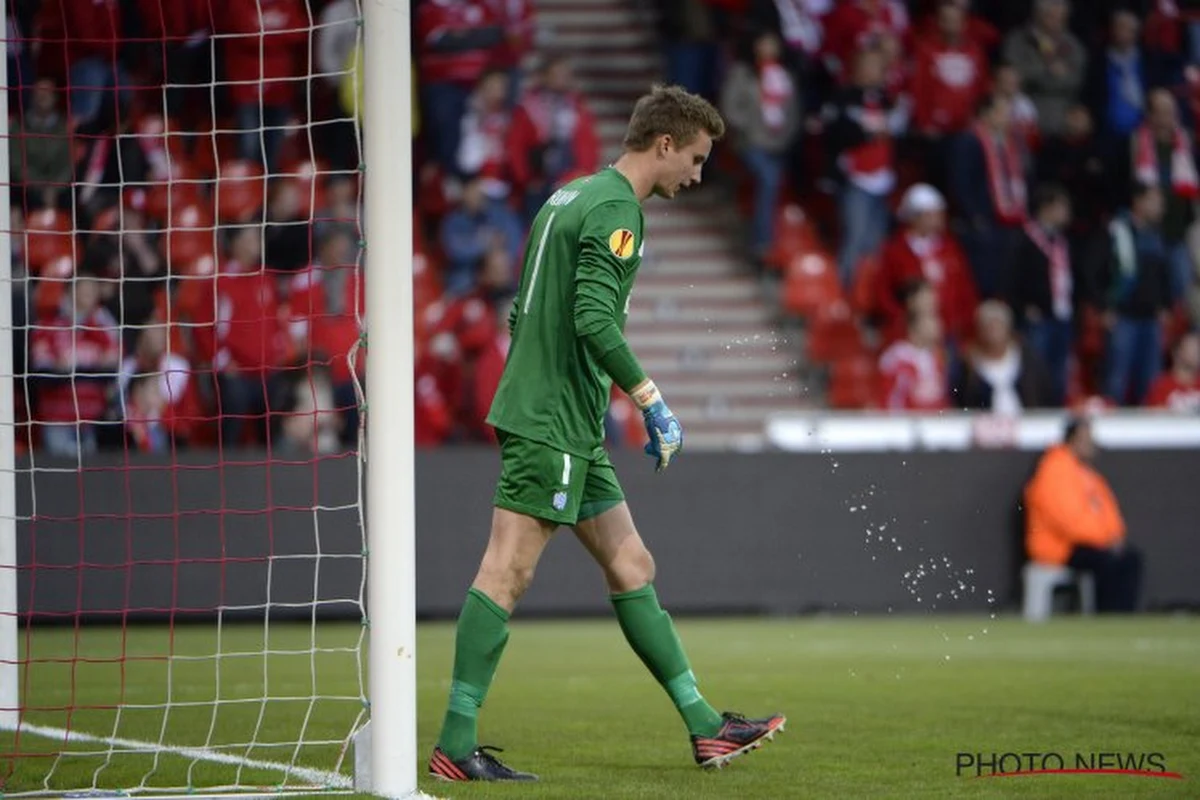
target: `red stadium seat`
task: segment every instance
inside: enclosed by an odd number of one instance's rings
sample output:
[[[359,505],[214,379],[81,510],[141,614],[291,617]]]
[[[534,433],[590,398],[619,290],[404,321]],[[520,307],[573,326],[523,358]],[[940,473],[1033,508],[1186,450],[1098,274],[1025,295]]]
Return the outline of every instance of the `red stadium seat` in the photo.
[[[773,245],[766,258],[767,265],[776,269],[783,269],[795,255],[821,249],[821,244],[818,235],[804,211],[799,205],[789,204],[780,208],[776,216]]]
[[[145,190],[144,208],[148,217],[160,222],[169,220],[174,210],[186,206],[203,203],[203,188],[205,184],[199,171],[187,161],[172,158],[169,168],[170,172],[167,180],[154,183]]]
[[[173,272],[182,271],[204,257],[215,259],[219,252],[212,215],[205,206],[192,205],[175,209],[168,227],[160,242],[162,253],[167,260],[169,270]]]
[[[878,372],[875,359],[866,352],[840,359],[832,363],[830,371],[830,384],[828,402],[832,408],[845,410],[870,408],[878,406],[879,388]]]
[[[134,127],[136,133],[142,137],[161,139],[156,144],[166,150],[168,157],[172,162],[189,160],[189,155],[196,136],[185,129],[182,123],[177,120],[169,119],[158,113],[149,113],[140,116]]]
[[[414,324],[415,328],[414,334],[418,344],[418,348],[426,342],[443,313],[441,281],[432,261],[419,251],[413,255]]]
[[[52,315],[60,305],[75,271],[74,259],[69,255],[63,255],[44,264],[33,293],[33,306],[38,317]]]
[[[34,275],[40,274],[46,265],[63,257],[74,258],[75,252],[71,221],[69,216],[55,209],[43,209],[32,213],[26,218],[26,255],[29,272]]]
[[[880,307],[879,302],[882,277],[882,268],[879,258],[870,255],[863,258],[856,267],[853,286],[851,288],[851,304],[855,313],[863,317],[869,317],[879,312]]]
[[[835,265],[831,257],[820,252],[810,251],[793,255],[788,263],[784,284],[783,303],[786,310],[794,314],[803,315],[813,314],[821,307],[842,299],[842,290],[838,279]]]
[[[1180,304],[1174,308],[1164,328],[1162,340],[1164,354],[1170,355],[1179,339],[1191,329],[1191,321],[1185,307]]]
[[[216,185],[214,189],[217,218],[224,223],[244,223],[259,215],[263,209],[266,197],[266,180],[262,166],[246,160],[232,160],[223,162],[219,165]]]
[[[844,300],[838,300],[821,306],[810,319],[807,334],[807,353],[810,360],[817,363],[827,363],[862,354],[865,350],[861,333],[850,305]]]
[[[1084,307],[1081,315],[1081,330],[1077,346],[1081,358],[1092,358],[1102,356],[1105,350],[1106,332],[1101,313],[1096,309],[1089,307]]]
[[[195,168],[203,175],[215,177],[218,173],[218,165],[233,161],[238,158],[238,135],[235,121],[229,118],[217,119],[216,130],[211,129],[188,134],[181,133],[180,137],[188,142],[190,152],[189,159]]]

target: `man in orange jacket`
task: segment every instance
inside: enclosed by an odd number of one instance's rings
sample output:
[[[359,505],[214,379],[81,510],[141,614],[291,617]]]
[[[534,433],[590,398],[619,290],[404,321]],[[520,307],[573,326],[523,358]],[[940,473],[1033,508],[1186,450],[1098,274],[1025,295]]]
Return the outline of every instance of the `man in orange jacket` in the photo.
[[[1074,419],[1068,423],[1063,443],[1048,448],[1024,492],[1026,515],[1026,548],[1030,559],[1038,563],[1053,565],[1066,565],[1093,573],[1096,582],[1098,611],[1132,612],[1137,608],[1142,566],[1141,554],[1127,545],[1125,524],[1114,495],[1107,482],[1091,465],[1096,453],[1090,422],[1083,419]]]

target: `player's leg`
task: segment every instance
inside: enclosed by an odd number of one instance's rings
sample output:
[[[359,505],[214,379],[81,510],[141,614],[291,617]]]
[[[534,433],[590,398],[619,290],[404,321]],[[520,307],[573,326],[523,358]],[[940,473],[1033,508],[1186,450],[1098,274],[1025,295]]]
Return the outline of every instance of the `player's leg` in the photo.
[[[515,605],[530,583],[537,562],[556,525],[501,508],[495,508],[490,538],[476,577],[467,595],[457,622],[454,665],[448,706],[437,745],[452,761],[468,757],[477,747],[477,719],[509,637],[508,622]]]
[[[691,734],[701,736],[713,735],[721,728],[722,716],[701,696],[687,657],[669,614],[661,608],[652,582],[655,574],[654,560],[637,531],[626,503],[621,501],[610,509],[580,522],[574,528],[575,534],[604,572],[619,625],[631,647],[669,695]]]
[[[582,490],[583,469],[572,471],[571,457],[540,444],[509,436],[501,436],[502,472],[497,488],[490,539],[476,576],[466,598],[457,625],[453,673],[448,708],[430,766],[433,776],[449,780],[528,780],[534,777],[509,770],[486,751],[478,749],[477,720],[508,639],[508,620],[517,603],[530,584],[539,558],[558,525],[574,523]]]
[[[574,533],[604,571],[619,624],[629,644],[671,698],[690,733],[695,761],[703,766],[721,766],[735,757],[756,748],[783,728],[786,720],[781,714],[754,720],[730,713],[719,714],[702,696],[671,617],[661,608],[653,585],[655,561],[638,533],[613,468],[606,454],[600,453],[589,466],[577,524],[573,526]]]

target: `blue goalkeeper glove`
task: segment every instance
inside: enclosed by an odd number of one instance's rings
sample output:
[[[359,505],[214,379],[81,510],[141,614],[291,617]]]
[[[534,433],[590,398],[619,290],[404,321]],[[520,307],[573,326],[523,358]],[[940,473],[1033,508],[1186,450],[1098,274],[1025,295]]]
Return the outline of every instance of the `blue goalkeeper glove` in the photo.
[[[675,455],[682,450],[683,442],[683,434],[681,424],[662,399],[659,391],[652,381],[646,380],[631,392],[631,397],[642,412],[649,440],[644,449],[645,453],[656,459],[656,471],[660,472],[666,469]]]

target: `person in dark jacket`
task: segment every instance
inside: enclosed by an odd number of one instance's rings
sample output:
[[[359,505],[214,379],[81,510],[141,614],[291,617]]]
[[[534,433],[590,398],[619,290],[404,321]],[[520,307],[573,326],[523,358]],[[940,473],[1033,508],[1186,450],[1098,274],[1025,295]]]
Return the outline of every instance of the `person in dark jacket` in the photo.
[[[1035,350],[1024,344],[1015,336],[1011,309],[1000,300],[989,300],[980,305],[976,313],[976,330],[973,340],[965,350],[962,374],[953,387],[954,404],[959,408],[986,410],[1002,416],[1018,416],[1025,409],[1049,407],[1057,404],[1052,396],[1052,384],[1044,364]]]
[[[719,25],[715,8],[702,0],[658,0],[658,30],[663,44],[667,77],[670,83],[679,85],[710,100],[715,100],[718,92],[718,66],[720,62]]]
[[[1080,282],[1065,232],[1071,217],[1071,198],[1062,186],[1051,184],[1039,187],[1034,197],[1034,218],[1026,223],[1014,252],[1010,302],[1019,318],[1027,342],[1045,363],[1051,382],[1051,399],[1054,405],[1061,405],[1065,399],[1069,359],[1073,343],[1075,310]]]
[[[1076,245],[1101,233],[1112,212],[1126,203],[1126,197],[1121,193],[1127,182],[1117,175],[1120,165],[1114,157],[1111,145],[1096,132],[1093,117],[1084,105],[1076,105],[1067,113],[1066,132],[1061,136],[1048,137],[1042,141],[1036,157],[1035,171],[1038,184],[1055,183],[1064,187],[1072,201],[1071,225],[1068,235]]]
[[[1145,122],[1129,136],[1127,147],[1120,148],[1122,158],[1127,159],[1128,168],[1122,171],[1128,182],[1156,184],[1162,195],[1164,208],[1160,229],[1166,245],[1173,300],[1180,300],[1187,295],[1191,285],[1194,266],[1186,242],[1188,231],[1197,220],[1197,204],[1200,199],[1200,169],[1197,165],[1194,134],[1181,122],[1179,104],[1170,90],[1160,88],[1151,90],[1147,97]]]
[[[1169,314],[1171,299],[1167,246],[1160,230],[1165,205],[1162,192],[1157,185],[1136,184],[1130,210],[1114,219],[1109,228],[1110,245],[1106,254],[1104,286],[1105,320],[1109,330],[1106,393],[1110,400],[1119,404],[1140,404],[1147,390],[1160,371],[1163,346],[1163,326]]]
[[[1005,271],[1016,236],[1027,218],[1027,160],[1024,148],[1013,130],[1011,101],[999,95],[990,94],[981,101],[975,125],[955,139],[950,157],[950,179],[953,198],[966,224],[961,237],[981,296],[990,297],[1001,295],[1006,284]]]
[[[58,207],[68,190],[72,179],[72,146],[67,115],[60,110],[55,84],[46,78],[36,82],[32,91],[32,103],[10,119],[9,158],[11,181],[20,198],[23,189],[25,211]]]
[[[1106,139],[1124,142],[1141,123],[1144,117],[1147,91],[1150,85],[1149,70],[1142,53],[1140,42],[1141,23],[1136,13],[1126,8],[1120,8],[1111,13],[1107,48],[1089,63],[1089,72],[1084,91],[1085,98],[1095,117],[1098,127]]]

